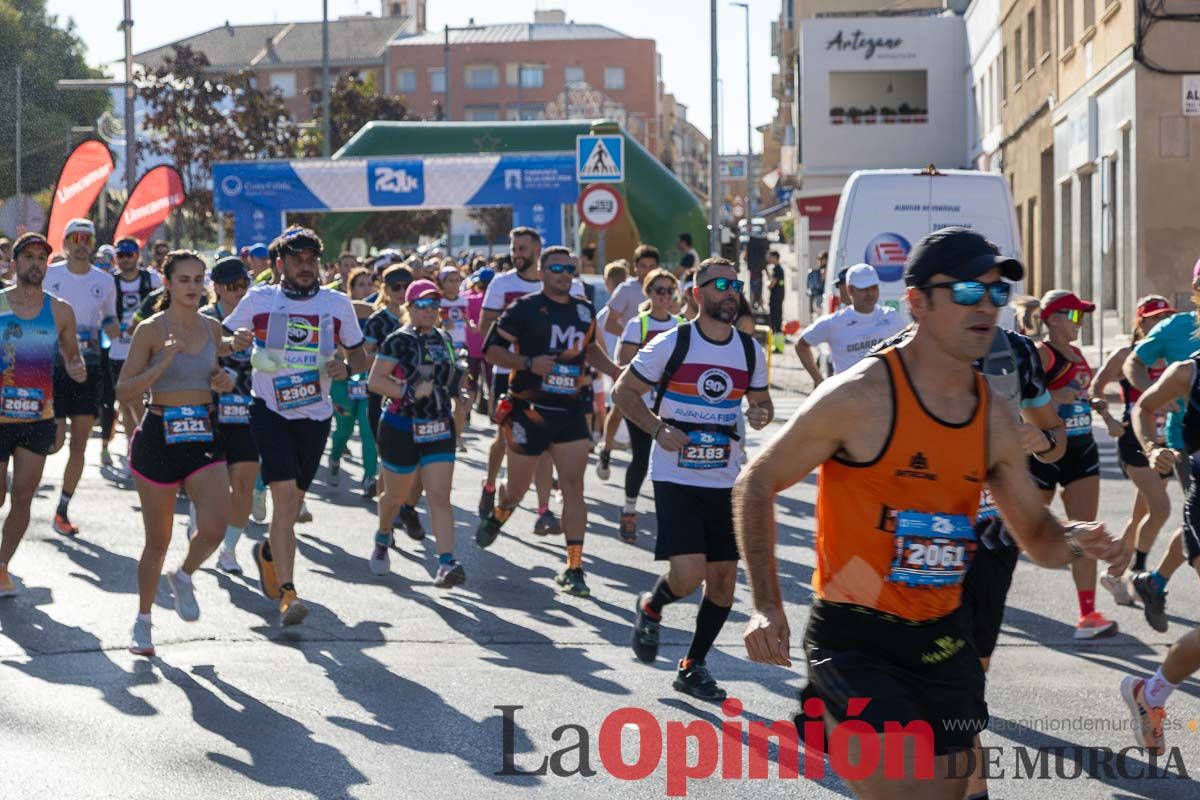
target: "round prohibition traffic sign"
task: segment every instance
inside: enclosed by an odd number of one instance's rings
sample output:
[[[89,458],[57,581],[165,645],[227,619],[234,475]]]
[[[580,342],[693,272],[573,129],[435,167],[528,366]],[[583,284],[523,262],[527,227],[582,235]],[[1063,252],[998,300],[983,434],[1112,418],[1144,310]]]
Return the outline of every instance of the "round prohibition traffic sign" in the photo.
[[[621,195],[616,189],[607,184],[591,184],[580,195],[577,202],[577,209],[583,222],[592,228],[601,230],[611,227],[622,215],[624,207]]]

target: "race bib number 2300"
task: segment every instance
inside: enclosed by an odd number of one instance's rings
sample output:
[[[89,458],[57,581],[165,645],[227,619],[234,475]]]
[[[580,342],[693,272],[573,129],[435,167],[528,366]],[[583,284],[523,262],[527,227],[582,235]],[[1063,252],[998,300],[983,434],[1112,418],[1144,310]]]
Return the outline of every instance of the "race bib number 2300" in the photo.
[[[293,410],[319,403],[321,398],[320,376],[318,370],[308,370],[303,372],[276,377],[273,382],[277,404],[280,411],[286,411]]]

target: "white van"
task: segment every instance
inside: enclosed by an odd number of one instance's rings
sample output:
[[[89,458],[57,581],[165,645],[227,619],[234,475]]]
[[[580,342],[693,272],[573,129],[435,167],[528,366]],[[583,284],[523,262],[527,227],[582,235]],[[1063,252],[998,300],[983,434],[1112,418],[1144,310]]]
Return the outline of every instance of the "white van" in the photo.
[[[836,277],[841,270],[863,261],[874,266],[880,277],[880,302],[908,315],[904,297],[903,268],[910,249],[927,233],[952,225],[975,229],[997,245],[1003,255],[1021,259],[1015,210],[1008,183],[1001,174],[967,170],[939,170],[932,168],[867,170],[852,173],[842,191],[833,226],[827,275],[827,298],[837,298]],[[1004,313],[1001,324],[1012,325],[1012,312]],[[1023,283],[1014,286],[1014,295],[1023,291]]]

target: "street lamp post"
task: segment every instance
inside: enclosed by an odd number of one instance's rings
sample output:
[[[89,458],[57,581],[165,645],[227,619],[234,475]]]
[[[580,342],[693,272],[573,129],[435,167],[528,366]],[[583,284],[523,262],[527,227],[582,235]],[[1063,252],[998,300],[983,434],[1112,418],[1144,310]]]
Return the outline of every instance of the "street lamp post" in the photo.
[[[451,120],[451,85],[450,32],[476,30],[481,28],[473,23],[466,26],[456,26],[444,25],[443,62],[443,82],[444,86],[443,101],[443,120]]]
[[[710,257],[719,253],[719,222],[718,189],[720,185],[719,174],[719,114],[717,32],[717,0],[710,0],[710,107],[711,129],[710,152],[710,182],[709,239]]]
[[[753,161],[753,143],[752,136],[751,103],[750,38],[750,8],[748,2],[732,2],[731,5],[743,8],[745,13],[746,65],[746,104],[747,108],[746,117],[747,143],[747,198],[746,219],[753,219],[756,204],[755,199],[757,189]]]

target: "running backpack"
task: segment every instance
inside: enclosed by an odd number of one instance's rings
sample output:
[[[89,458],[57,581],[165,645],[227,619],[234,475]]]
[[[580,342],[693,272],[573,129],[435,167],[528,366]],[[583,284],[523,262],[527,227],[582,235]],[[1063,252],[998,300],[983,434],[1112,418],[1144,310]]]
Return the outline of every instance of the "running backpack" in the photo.
[[[139,269],[139,285],[138,289],[139,299],[139,308],[144,301],[154,290],[152,285],[150,272],[145,269]],[[122,302],[122,280],[119,273],[113,275],[116,289],[115,301],[116,309],[115,317],[119,322],[122,318],[123,309],[121,308]]]
[[[989,352],[984,357],[981,364],[982,371],[990,387],[1003,399],[1019,420],[1021,400],[1021,382],[1017,358],[1007,334],[1002,328],[997,327]]]
[[[674,329],[677,333],[674,348],[669,357],[657,386],[657,391],[653,408],[654,414],[658,413],[669,382],[674,373],[682,366],[686,358],[694,325],[692,322],[682,322]],[[743,348],[747,370],[748,380],[752,380],[756,367],[755,343],[752,337],[734,327],[734,332],[740,339]]]

